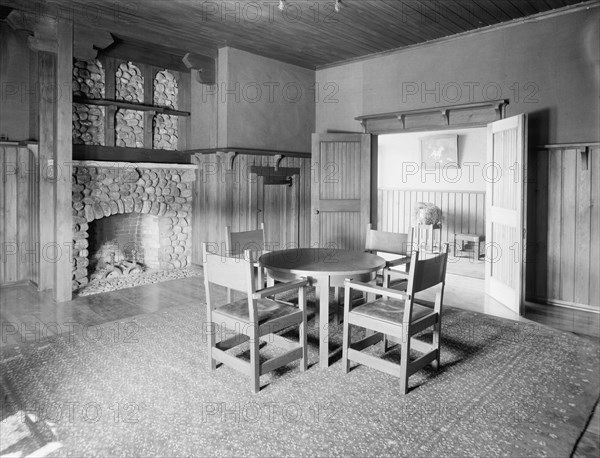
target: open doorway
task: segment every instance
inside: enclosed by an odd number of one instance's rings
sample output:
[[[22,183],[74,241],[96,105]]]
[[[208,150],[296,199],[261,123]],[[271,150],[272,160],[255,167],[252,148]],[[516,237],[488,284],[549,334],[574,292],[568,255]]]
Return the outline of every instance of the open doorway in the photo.
[[[419,206],[436,206],[442,212],[439,221],[433,221],[433,232],[425,245],[421,239],[418,243],[427,249],[443,243],[450,243],[446,299],[445,303],[484,312],[485,279],[486,185],[485,177],[487,138],[487,127],[476,128],[384,134],[378,136],[377,177],[377,228],[384,231],[409,233],[419,223]]]

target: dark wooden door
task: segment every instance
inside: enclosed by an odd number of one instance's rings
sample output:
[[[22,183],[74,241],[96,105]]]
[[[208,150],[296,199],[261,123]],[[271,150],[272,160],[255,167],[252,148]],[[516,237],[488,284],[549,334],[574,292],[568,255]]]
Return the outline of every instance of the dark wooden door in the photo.
[[[260,214],[265,224],[265,240],[269,246],[265,248],[272,250],[297,248],[299,245],[299,212],[298,175],[286,178],[291,178],[288,185],[285,181],[283,183],[278,180],[269,180],[269,177],[260,177],[259,182],[262,187],[262,206]]]
[[[371,136],[367,134],[312,134],[312,149],[311,228],[311,246],[358,250],[364,249],[366,227],[370,220],[371,186]]]

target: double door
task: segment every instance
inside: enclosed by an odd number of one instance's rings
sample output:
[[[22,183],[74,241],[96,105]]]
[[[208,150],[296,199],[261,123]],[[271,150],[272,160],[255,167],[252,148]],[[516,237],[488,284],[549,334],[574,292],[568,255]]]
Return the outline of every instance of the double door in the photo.
[[[487,159],[483,167],[486,172],[486,266],[485,283],[486,299],[500,304],[516,314],[520,314],[523,303],[523,260],[526,235],[525,229],[526,193],[525,185],[526,135],[526,115],[518,115],[488,124],[487,145]],[[371,197],[376,191],[371,173],[371,152],[371,136],[367,134],[313,134],[312,156],[311,235],[311,246],[361,250],[364,246],[366,225],[371,221]]]

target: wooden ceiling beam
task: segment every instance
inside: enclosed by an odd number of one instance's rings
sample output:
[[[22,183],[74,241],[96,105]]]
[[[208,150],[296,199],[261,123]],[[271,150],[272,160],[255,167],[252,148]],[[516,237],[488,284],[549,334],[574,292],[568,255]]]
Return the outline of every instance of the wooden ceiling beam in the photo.
[[[96,58],[99,50],[105,49],[113,43],[114,39],[108,31],[92,27],[79,24],[75,24],[74,29],[74,40],[73,51],[74,57],[83,60],[91,60]]]
[[[170,48],[130,38],[112,35],[113,43],[109,46],[103,49],[98,52],[99,56],[111,57],[122,60],[136,62],[176,71],[187,72],[188,68],[183,64],[182,59],[185,54],[182,50]]]
[[[5,21],[13,30],[23,32],[29,35],[28,40],[29,48],[35,51],[39,51],[50,52],[55,54],[58,52],[57,35],[57,21],[51,17],[42,16],[38,17],[32,13],[25,12],[14,9],[7,15]]]
[[[216,64],[215,59],[205,56],[188,53],[181,59],[186,68],[192,70],[196,70],[195,75],[198,82],[204,84],[216,84]]]

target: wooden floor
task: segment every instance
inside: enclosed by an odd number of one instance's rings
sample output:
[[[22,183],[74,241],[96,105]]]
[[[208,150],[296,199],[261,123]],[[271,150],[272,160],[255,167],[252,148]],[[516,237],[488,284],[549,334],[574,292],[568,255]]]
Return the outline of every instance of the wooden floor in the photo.
[[[115,321],[143,314],[156,312],[176,306],[195,303],[199,305],[204,303],[202,277],[193,277],[78,298],[62,304],[55,304],[49,292],[38,292],[31,286],[17,286],[0,289],[0,346],[16,346],[33,341],[40,341],[57,334],[68,332],[84,332],[90,328],[93,333],[93,326]],[[457,275],[448,275],[444,304],[483,313],[484,304],[483,280]],[[575,457],[600,456],[600,415],[598,404],[593,416],[574,453]]]
[[[22,342],[47,338],[60,333],[78,331],[82,329],[147,313],[152,313],[175,306],[193,303],[204,303],[203,290],[201,276],[125,289],[112,292],[80,297],[68,302],[57,304],[53,301],[51,292],[37,292],[32,286],[20,286],[0,289],[0,318],[2,322],[0,345],[17,345]]]

